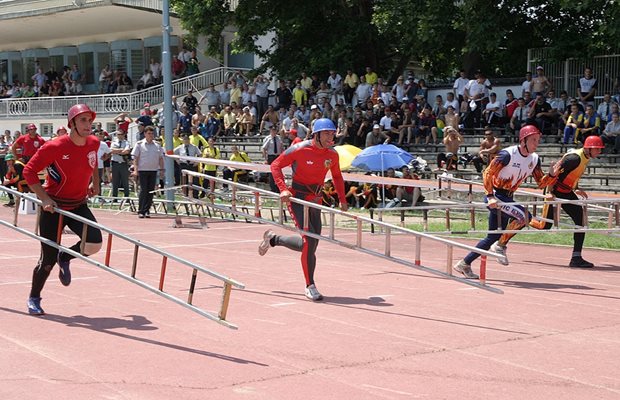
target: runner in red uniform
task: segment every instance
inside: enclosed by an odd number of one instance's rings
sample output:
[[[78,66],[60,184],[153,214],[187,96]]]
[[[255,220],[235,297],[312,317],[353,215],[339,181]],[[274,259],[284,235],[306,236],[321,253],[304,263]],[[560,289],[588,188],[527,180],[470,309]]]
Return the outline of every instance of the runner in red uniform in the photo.
[[[29,124],[26,130],[28,134],[23,135],[16,139],[11,148],[11,153],[16,156],[16,158],[24,163],[27,163],[41,147],[46,142],[41,136],[36,133],[37,129],[35,124]]]
[[[60,215],[52,211],[55,206],[93,221],[97,221],[87,205],[87,199],[98,194],[99,182],[97,159],[97,151],[99,147],[99,139],[91,134],[91,126],[96,115],[87,105],[79,104],[70,108],[68,114],[68,125],[71,130],[70,134],[62,136],[49,142],[34,155],[24,169],[23,174],[30,188],[42,202],[42,211],[39,223],[39,231],[41,236],[56,242]],[[45,244],[41,244],[41,256],[33,273],[32,286],[28,303],[28,313],[35,315],[44,315],[40,294],[54,265],[59,262],[59,278],[64,287],[71,283],[70,260],[74,257]],[[88,226],[85,243],[78,242],[69,248],[86,256],[97,253],[102,245],[101,230]],[[66,225],[81,238],[84,224],[70,218],[64,217],[61,229]],[[37,172],[47,168],[48,173],[45,186],[40,184]]]
[[[280,196],[281,200],[288,203],[289,210],[298,229],[304,229],[303,206],[289,201],[290,197],[320,204],[322,195],[322,187],[327,172],[331,171],[333,180],[339,199],[343,199],[340,203],[340,207],[344,212],[348,208],[345,199],[344,183],[340,169],[338,153],[332,149],[336,128],[331,120],[326,118],[321,118],[314,123],[313,140],[303,142],[290,147],[271,164],[271,170],[276,184],[280,190]],[[314,280],[314,273],[316,265],[316,258],[315,254],[319,240],[308,236],[283,236],[277,235],[271,230],[267,230],[263,236],[263,240],[259,247],[259,254],[264,255],[271,246],[283,246],[293,250],[301,252],[301,261],[306,283],[305,296],[314,301],[320,301],[323,297],[317,289]],[[321,217],[319,209],[309,208],[308,232],[321,234]],[[290,165],[293,169],[292,186],[287,188],[282,169]]]

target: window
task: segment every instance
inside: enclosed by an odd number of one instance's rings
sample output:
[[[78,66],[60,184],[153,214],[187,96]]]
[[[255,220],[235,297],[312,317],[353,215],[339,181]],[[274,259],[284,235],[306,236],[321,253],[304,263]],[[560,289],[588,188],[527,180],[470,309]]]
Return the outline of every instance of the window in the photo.
[[[50,123],[41,123],[40,127],[40,131],[39,134],[44,137],[50,137],[52,136],[54,132],[53,125]]]
[[[98,78],[99,73],[94,71],[94,57],[93,53],[89,52],[90,53],[81,53],[79,56],[80,62],[79,60],[78,67],[80,71],[81,71],[84,79],[83,83],[88,84],[92,84],[96,81],[94,80],[95,76]]]

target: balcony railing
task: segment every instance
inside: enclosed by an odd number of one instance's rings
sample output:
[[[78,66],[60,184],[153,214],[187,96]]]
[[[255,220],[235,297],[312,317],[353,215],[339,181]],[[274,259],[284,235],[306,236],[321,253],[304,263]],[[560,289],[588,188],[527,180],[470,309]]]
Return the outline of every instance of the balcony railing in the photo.
[[[146,89],[124,94],[86,95],[5,99],[0,100],[0,117],[25,117],[29,116],[46,117],[61,117],[66,115],[69,108],[74,105],[80,103],[86,104],[99,114],[117,114],[121,112],[131,112],[142,108],[145,102],[153,104],[163,103],[164,99],[163,84]],[[222,67],[211,69],[189,77],[173,80],[172,91],[174,96],[183,96],[191,87],[195,91],[208,88],[211,83],[217,86],[228,80],[234,70]]]

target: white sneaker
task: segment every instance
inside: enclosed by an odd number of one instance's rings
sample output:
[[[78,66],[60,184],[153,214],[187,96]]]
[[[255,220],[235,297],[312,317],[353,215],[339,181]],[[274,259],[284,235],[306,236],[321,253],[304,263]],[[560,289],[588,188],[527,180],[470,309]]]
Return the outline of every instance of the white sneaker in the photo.
[[[498,264],[499,263],[506,266],[510,264],[506,256],[506,252],[507,246],[503,246],[501,245],[497,242],[496,242],[491,246],[490,250],[504,257],[505,258],[497,257]]]
[[[319,301],[323,299],[323,297],[314,284],[312,284],[305,288],[305,297],[313,301]]]
[[[468,279],[479,279],[479,276],[472,271],[471,266],[464,261],[465,260],[460,260],[458,263],[453,266],[453,269],[462,274]]]
[[[258,248],[258,252],[260,256],[264,256],[271,246],[270,242],[272,238],[274,238],[276,235],[274,231],[269,229],[269,230],[265,231],[264,233],[262,242],[260,243]]]

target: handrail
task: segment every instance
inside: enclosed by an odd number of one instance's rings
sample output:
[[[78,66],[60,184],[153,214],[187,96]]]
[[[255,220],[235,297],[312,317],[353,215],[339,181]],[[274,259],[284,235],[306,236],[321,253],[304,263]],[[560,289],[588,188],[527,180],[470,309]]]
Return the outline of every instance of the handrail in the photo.
[[[91,109],[99,114],[117,114],[123,112],[131,112],[141,109],[145,103],[158,104],[164,101],[163,83],[149,88],[128,93],[40,97],[0,99],[0,117],[19,117],[26,116],[59,117],[66,116],[69,108],[74,105],[80,103],[88,104]],[[186,94],[189,88],[197,88],[201,90],[208,87],[212,83],[216,85],[223,83],[230,74],[239,69],[233,69],[222,67],[218,67],[191,76],[178,79],[172,82],[172,93],[177,96]]]
[[[26,230],[17,226],[18,203],[15,208],[15,218],[13,224],[0,219],[0,224],[10,228],[80,259],[114,274],[151,291],[225,326],[237,330],[237,326],[229,322],[225,318],[228,306],[231,286],[241,289],[245,288],[244,284],[224,275],[200,266],[194,263],[153,246],[132,238],[120,232],[60,208],[54,207],[53,211],[60,214],[61,218],[67,217],[80,222],[86,225],[94,227],[109,234],[108,238],[105,264],[103,264],[72,250],[53,241]],[[224,282],[222,307],[218,315],[205,311],[191,304],[196,279],[196,275],[198,271]],[[188,301],[186,302],[170,294],[163,292],[163,282],[165,274],[165,266],[168,260],[173,260],[183,265],[190,267],[193,271],[192,279]],[[159,288],[154,287],[135,278],[135,269],[138,252],[137,248],[142,248],[157,254],[163,257]],[[120,238],[134,245],[134,264],[131,276],[110,267],[109,262],[111,252],[112,236]],[[37,198],[1,185],[0,190],[15,195],[18,201],[28,200],[40,206],[43,202]]]
[[[231,206],[218,205],[214,203],[206,203],[196,199],[188,198],[188,200],[246,218],[278,226],[294,232],[363,252],[370,255],[386,258],[394,262],[446,278],[458,281],[465,284],[496,293],[504,293],[500,289],[486,285],[483,280],[482,283],[458,277],[452,275],[452,252],[454,247],[495,258],[502,258],[503,256],[491,251],[481,249],[465,244],[434,236],[423,232],[419,232],[406,228],[368,218],[295,198],[289,199],[293,202],[304,206],[304,214],[310,208],[314,208],[330,215],[330,232],[328,236],[323,236],[290,226],[284,224],[282,217],[279,222],[260,217],[260,195],[264,196],[278,202],[281,216],[283,212],[283,203],[277,194],[270,191],[192,171],[182,170],[182,175],[197,177],[231,185],[233,189],[232,193],[233,201]],[[420,239],[428,239],[448,246],[447,273],[421,265],[420,258]],[[390,236],[392,231],[399,231],[414,236],[417,244],[415,262],[390,256]],[[378,225],[385,229],[387,233],[385,254],[362,247],[362,223]],[[357,240],[356,244],[335,240],[335,217],[337,215],[354,220],[357,226]],[[255,195],[255,214],[241,211],[234,205],[237,189],[252,191]],[[205,190],[201,187],[187,184],[188,189]],[[189,160],[196,157],[180,157]]]

